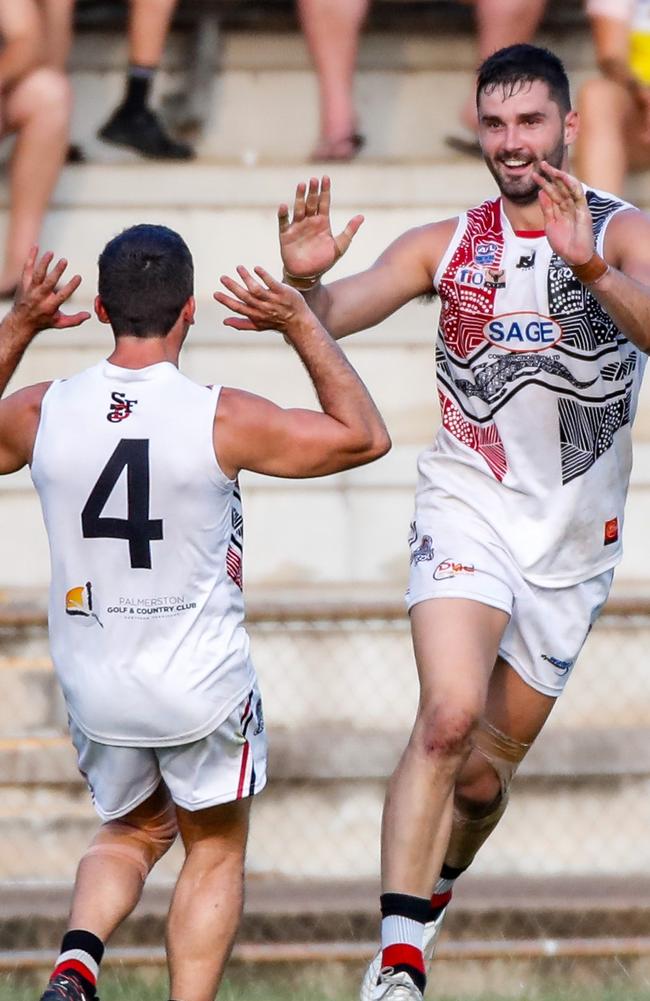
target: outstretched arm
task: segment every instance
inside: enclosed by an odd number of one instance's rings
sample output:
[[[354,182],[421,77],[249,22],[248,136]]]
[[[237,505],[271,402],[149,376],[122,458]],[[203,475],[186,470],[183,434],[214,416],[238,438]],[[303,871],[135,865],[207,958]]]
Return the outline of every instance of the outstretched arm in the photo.
[[[440,260],[455,230],[456,220],[452,219],[412,229],[393,242],[368,270],[326,285],[320,280],[345,253],[363,221],[363,215],[353,216],[338,236],[333,236],[330,220],[331,183],[325,175],[319,184],[317,177],[298,185],[291,214],[287,204],[280,205],[278,213],[280,245],[284,270],[284,281],[301,291],[312,310],[335,339],[376,325],[410,300],[432,291],[432,280]]]
[[[650,352],[650,219],[637,210],[621,212],[610,221],[605,238],[605,260],[596,254],[591,217],[582,186],[575,178],[542,162],[543,174],[535,175],[541,191],[539,196],[544,215],[546,235],[552,247],[566,262],[608,313],[625,336],[644,352]]]
[[[242,469],[284,477],[321,476],[372,461],[389,450],[390,440],[379,412],[359,376],[297,291],[276,281],[261,268],[256,268],[257,281],[244,267],[238,267],[241,284],[225,276],[220,279],[230,294],[215,292],[215,298],[238,316],[226,318],[224,323],[241,330],[278,330],[298,353],[313,383],[323,412],[301,409],[282,409],[266,399],[235,389],[222,389],[215,425],[215,448],[220,466],[232,478]]]
[[[47,253],[37,260],[38,249],[34,247],[31,251],[22,276],[13,307],[0,323],[0,396],[2,396],[26,349],[37,334],[48,327],[60,329],[79,325],[91,316],[85,311],[70,315],[61,314],[60,308],[79,286],[81,279],[77,274],[58,290],[57,286],[67,266],[67,261],[62,259],[50,270],[53,254]],[[49,382],[22,389],[0,401],[0,474],[14,472],[30,461],[39,418],[40,404]]]

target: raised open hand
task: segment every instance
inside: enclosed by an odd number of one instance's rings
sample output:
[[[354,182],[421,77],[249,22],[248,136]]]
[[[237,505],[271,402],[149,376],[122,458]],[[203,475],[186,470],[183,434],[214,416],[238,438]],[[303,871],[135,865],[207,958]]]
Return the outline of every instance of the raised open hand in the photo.
[[[545,161],[540,162],[540,171],[533,174],[536,182],[540,186],[539,201],[543,212],[545,233],[553,250],[570,266],[584,264],[593,256],[594,247],[593,223],[582,186],[578,180],[567,173],[552,166]]]
[[[44,254],[38,260],[38,247],[34,246],[29,253],[17,290],[12,311],[17,320],[36,332],[48,328],[61,329],[78,326],[90,318],[90,312],[82,311],[72,314],[63,314],[59,309],[73,294],[81,283],[81,277],[77,274],[59,289],[58,285],[68,265],[67,260],[62,258],[52,268],[53,255],[50,251]]]
[[[321,275],[328,271],[346,251],[363,221],[363,215],[355,215],[338,236],[334,236],[331,229],[330,215],[331,185],[329,176],[323,176],[320,182],[314,177],[310,178],[309,184],[301,183],[297,185],[292,217],[287,204],[280,204],[278,213],[280,245],[283,264],[287,273],[298,278],[310,278]]]
[[[222,276],[220,281],[231,294],[229,295],[219,291],[214,293],[214,298],[232,312],[238,315],[226,317],[224,324],[240,330],[276,330],[290,337],[292,332],[304,317],[309,315],[309,310],[302,296],[294,289],[275,280],[269,273],[259,266],[253,269],[260,280],[256,280],[246,268],[240,265],[236,268],[242,284],[227,276]]]

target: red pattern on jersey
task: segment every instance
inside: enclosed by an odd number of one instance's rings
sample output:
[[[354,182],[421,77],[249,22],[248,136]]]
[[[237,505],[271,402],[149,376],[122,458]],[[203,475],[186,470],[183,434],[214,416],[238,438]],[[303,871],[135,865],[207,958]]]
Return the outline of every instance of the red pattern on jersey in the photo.
[[[240,555],[236,548],[231,544],[228,548],[226,555],[226,570],[228,575],[239,588],[243,591],[243,575],[242,560]]]
[[[485,344],[484,325],[494,314],[495,289],[460,284],[455,280],[461,267],[473,266],[479,271],[485,266],[475,261],[479,245],[493,243],[497,245],[493,262],[487,266],[499,269],[501,263],[504,242],[499,199],[485,202],[481,205],[468,211],[465,230],[439,283],[438,290],[442,304],[439,331],[450,351],[462,359],[469,357],[475,349]]]
[[[499,481],[503,480],[507,471],[507,464],[504,446],[495,424],[484,426],[477,425],[467,420],[452,400],[439,391],[439,396],[443,427],[463,444],[471,448],[482,456],[495,476]]]
[[[479,271],[486,266],[498,270],[502,262],[504,243],[500,199],[485,202],[467,212],[465,229],[438,286],[438,290],[442,304],[439,333],[450,352],[459,358],[466,359],[478,348],[485,345],[484,325],[494,314],[496,288],[476,287],[456,281],[460,268],[471,267]],[[504,446],[495,424],[477,425],[465,417],[453,400],[439,391],[443,427],[459,441],[482,456],[491,471],[500,482],[504,479],[508,468]],[[476,260],[489,243],[494,245],[494,259],[486,265]]]

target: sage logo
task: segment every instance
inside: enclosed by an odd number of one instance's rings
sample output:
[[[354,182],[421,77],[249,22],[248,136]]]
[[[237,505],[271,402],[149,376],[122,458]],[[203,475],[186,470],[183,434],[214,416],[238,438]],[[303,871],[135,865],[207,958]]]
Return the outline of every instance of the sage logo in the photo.
[[[484,324],[483,332],[488,341],[507,350],[526,352],[544,350],[556,344],[562,338],[562,330],[559,324],[550,317],[531,312],[501,314]]]

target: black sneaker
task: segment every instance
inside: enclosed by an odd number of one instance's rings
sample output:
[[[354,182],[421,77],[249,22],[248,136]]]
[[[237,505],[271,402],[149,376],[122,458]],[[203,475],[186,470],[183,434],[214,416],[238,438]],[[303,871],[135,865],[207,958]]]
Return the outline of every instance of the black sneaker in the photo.
[[[98,133],[99,138],[120,146],[126,146],[151,159],[172,160],[189,160],[195,156],[194,150],[189,145],[175,140],[166,132],[160,119],[153,111],[147,108],[134,112],[127,112],[121,106],[117,109]]]
[[[45,991],[42,995],[40,1001],[100,1001],[96,995],[89,996],[83,989],[78,979],[73,976],[69,976],[64,973],[60,973],[51,979]]]

